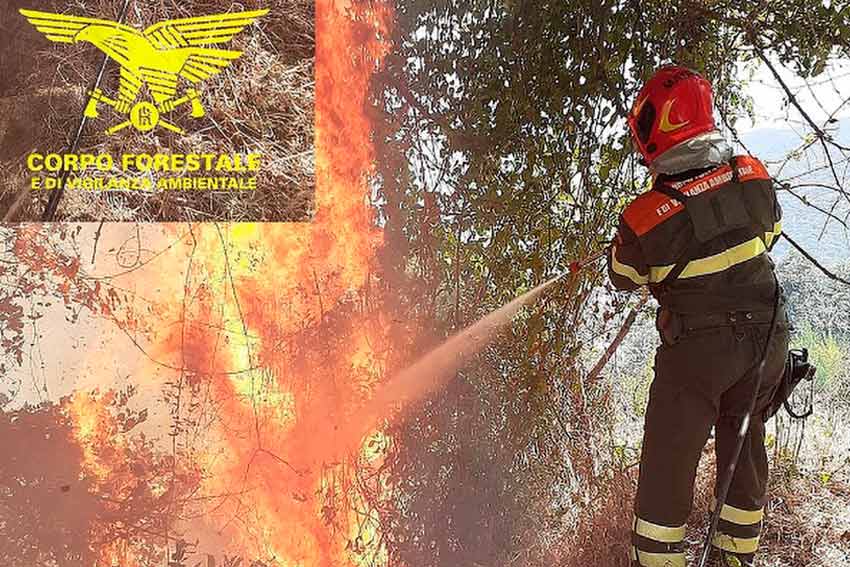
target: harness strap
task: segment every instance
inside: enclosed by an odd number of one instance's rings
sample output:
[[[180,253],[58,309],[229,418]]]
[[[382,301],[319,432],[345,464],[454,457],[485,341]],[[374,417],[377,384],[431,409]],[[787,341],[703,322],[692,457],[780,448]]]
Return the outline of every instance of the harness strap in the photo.
[[[692,238],[687,248],[677,261],[674,267],[659,284],[668,285],[678,279],[693,257],[698,253],[701,244],[698,238]],[[691,197],[676,189],[666,183],[662,182],[652,189],[678,201],[684,206]],[[736,184],[740,182],[740,178],[737,165],[737,157],[733,156],[729,162],[732,175],[732,182]],[[691,220],[692,228],[696,231]]]
[[[694,237],[685,251],[677,261],[673,269],[668,274],[659,284],[668,284],[678,279],[681,274],[687,266],[691,259],[699,251],[700,242]],[[653,189],[681,202],[683,206],[690,197],[663,182]]]

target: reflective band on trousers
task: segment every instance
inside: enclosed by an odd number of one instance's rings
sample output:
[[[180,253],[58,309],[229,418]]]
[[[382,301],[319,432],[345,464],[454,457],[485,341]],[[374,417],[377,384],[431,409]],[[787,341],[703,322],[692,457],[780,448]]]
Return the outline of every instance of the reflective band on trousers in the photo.
[[[758,550],[760,537],[750,538],[738,538],[724,534],[716,534],[711,544],[718,548],[732,553],[745,554],[755,553]]]
[[[721,510],[720,518],[731,523],[743,526],[748,526],[756,524],[762,521],[764,517],[764,508],[755,511],[745,510],[724,504]],[[716,507],[716,503],[712,502],[711,509],[713,512]]]
[[[630,555],[632,561],[637,561],[642,567],[686,567],[686,561],[684,552],[672,553],[655,553],[645,552],[632,547]]]
[[[690,261],[683,270],[679,278],[684,279],[717,273],[762,255],[771,245],[781,232],[781,223],[776,222],[773,231],[766,232],[763,237],[755,237],[745,242],[732,247],[718,254]],[[629,279],[639,285],[662,282],[675,267],[675,264],[671,265],[650,267],[647,276],[641,275],[634,267],[624,264],[616,258],[616,245],[612,251],[612,268],[614,272]]]
[[[683,541],[686,533],[686,526],[668,527],[652,523],[636,517],[633,523],[633,531],[640,536],[662,543],[679,543]]]

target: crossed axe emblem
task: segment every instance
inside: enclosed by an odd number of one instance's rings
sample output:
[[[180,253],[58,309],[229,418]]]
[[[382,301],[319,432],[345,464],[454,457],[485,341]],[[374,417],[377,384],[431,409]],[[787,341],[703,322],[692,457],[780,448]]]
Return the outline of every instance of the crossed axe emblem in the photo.
[[[106,96],[96,83],[83,114],[88,118],[98,118],[98,104],[105,103],[128,119],[106,130],[110,135],[132,125],[141,132],[149,132],[159,124],[171,131],[182,134],[184,130],[162,117],[184,104],[191,104],[191,117],[202,118],[205,111],[194,88],[188,88],[183,97],[175,99],[179,80],[196,85],[220,73],[241,56],[243,52],[219,47],[231,41],[235,35],[268,13],[268,9],[243,12],[232,12],[161,21],[143,30],[139,30],[121,23],[102,19],[22,9],[20,13],[50,41],[61,43],[90,43],[121,66],[119,101]],[[143,85],[147,88],[154,102],[135,102]],[[97,80],[102,78],[103,65]]]
[[[159,125],[173,132],[180,134],[186,133],[183,129],[163,118],[163,116],[186,104],[191,104],[191,117],[196,118],[202,118],[206,113],[196,89],[188,88],[184,96],[176,99],[169,99],[157,104],[145,101],[132,105],[124,101],[118,101],[109,97],[103,93],[102,89],[98,88],[89,92],[90,97],[84,113],[87,118],[94,119],[99,116],[98,103],[105,103],[121,114],[127,116],[126,120],[110,128],[106,132],[111,135],[131,125],[141,132],[149,132]]]

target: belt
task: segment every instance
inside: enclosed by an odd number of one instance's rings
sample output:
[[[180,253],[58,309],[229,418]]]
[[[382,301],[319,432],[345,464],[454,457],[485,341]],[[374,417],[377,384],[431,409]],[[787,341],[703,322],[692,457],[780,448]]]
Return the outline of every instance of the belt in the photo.
[[[680,314],[665,308],[660,308],[657,313],[656,326],[665,344],[672,345],[689,332],[696,331],[702,329],[729,327],[738,328],[753,325],[766,325],[771,323],[774,315],[773,310],[744,310],[697,314]],[[784,318],[784,310],[781,305],[777,314],[777,324],[781,323]]]
[[[769,324],[773,318],[773,309],[765,310],[730,311],[722,313],[690,314],[677,314],[684,331],[691,331],[708,328],[718,327]]]

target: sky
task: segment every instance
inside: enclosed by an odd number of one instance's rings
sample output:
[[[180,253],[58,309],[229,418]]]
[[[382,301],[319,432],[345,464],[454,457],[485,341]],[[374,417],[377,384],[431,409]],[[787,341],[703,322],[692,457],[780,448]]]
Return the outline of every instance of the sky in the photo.
[[[850,97],[850,59],[837,59],[828,66],[823,75],[809,81],[811,89],[791,71],[784,70],[781,66],[777,66],[777,70],[812,119],[822,124],[830,114],[838,110],[837,118],[850,117],[850,104],[844,104]],[[756,116],[756,123],[744,118],[738,122],[738,128],[741,133],[758,128],[782,128],[802,126],[800,114],[793,108],[789,109],[784,90],[766,65],[761,64],[758,68],[751,70],[742,69],[742,77],[752,77],[747,92],[753,99]]]
[[[741,77],[752,77],[746,92],[753,98],[756,120],[740,119],[736,126],[747,147],[768,163],[769,169],[783,179],[825,163],[820,146],[815,146],[795,160],[780,173],[775,172],[776,162],[801,143],[802,138],[810,129],[795,108],[789,107],[784,90],[766,65],[760,64],[756,69],[742,70]],[[782,77],[802,106],[815,122],[822,126],[833,112],[837,121],[827,128],[835,139],[846,145],[850,139],[850,103],[844,103],[850,99],[850,59],[839,59],[830,64],[822,75],[808,81],[808,86],[791,71],[783,70],[781,65],[775,65]],[[840,225],[788,194],[783,193],[779,196],[785,212],[782,228],[827,265],[844,264],[850,256],[850,234]],[[850,214],[846,200],[819,188],[797,189],[799,194],[842,217]],[[825,170],[798,180],[799,183],[806,180],[834,185],[833,180]],[[845,188],[849,172],[838,150],[832,152]],[[788,245],[782,240],[774,251],[774,257],[781,260],[790,252]]]

